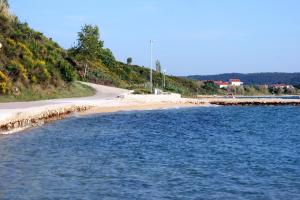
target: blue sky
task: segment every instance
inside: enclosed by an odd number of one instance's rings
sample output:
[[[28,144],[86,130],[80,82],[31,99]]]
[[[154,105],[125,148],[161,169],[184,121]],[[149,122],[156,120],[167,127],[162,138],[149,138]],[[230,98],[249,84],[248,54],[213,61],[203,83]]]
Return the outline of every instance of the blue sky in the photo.
[[[101,39],[105,41],[105,46],[111,49],[118,60],[125,61],[127,57],[132,57],[134,62],[140,65],[149,66],[149,39],[156,40],[154,47],[154,59],[159,59],[164,67],[170,74],[179,75],[229,73],[227,72],[300,72],[300,1],[296,0],[157,0],[77,0],[10,0],[11,9],[21,20],[27,22],[34,28],[57,41],[63,48],[70,48],[76,41],[77,33],[83,24],[94,24],[100,27]]]

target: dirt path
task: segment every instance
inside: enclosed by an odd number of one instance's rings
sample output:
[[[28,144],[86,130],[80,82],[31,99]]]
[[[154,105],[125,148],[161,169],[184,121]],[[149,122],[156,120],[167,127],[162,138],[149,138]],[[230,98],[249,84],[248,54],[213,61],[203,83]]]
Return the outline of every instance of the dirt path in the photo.
[[[70,98],[59,99],[47,100],[38,101],[22,102],[1,103],[0,104],[0,115],[4,108],[5,110],[9,109],[17,109],[37,107],[51,105],[64,104],[81,103],[93,101],[94,102],[101,100],[105,100],[112,99],[122,94],[130,92],[128,90],[112,87],[111,87],[89,83],[82,82],[80,83],[85,84],[95,89],[97,93],[93,96],[88,97]]]

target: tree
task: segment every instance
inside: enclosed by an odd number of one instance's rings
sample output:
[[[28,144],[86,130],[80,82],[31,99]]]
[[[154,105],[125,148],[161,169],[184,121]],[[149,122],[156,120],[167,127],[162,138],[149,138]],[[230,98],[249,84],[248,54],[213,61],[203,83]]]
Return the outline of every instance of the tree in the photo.
[[[156,63],[156,71],[159,73],[161,73],[161,65],[159,60],[157,60]]]
[[[100,34],[98,26],[88,25],[84,25],[82,28],[81,32],[78,33],[78,44],[76,50],[77,48],[78,53],[79,53],[85,56],[90,59],[96,59],[98,56],[103,46],[103,41],[100,40]]]
[[[110,49],[106,48],[104,48],[100,51],[100,55],[99,57],[103,64],[107,66],[108,67],[112,68],[116,66],[116,61],[114,56],[113,55],[113,54]]]
[[[85,65],[85,70],[84,75],[88,74],[87,73],[88,63],[89,60],[94,60],[98,58],[102,49],[103,45],[103,41],[100,40],[100,34],[98,26],[88,25],[84,25],[82,28],[81,32],[78,33],[78,43],[76,47],[75,48],[76,52],[80,54],[84,57]]]
[[[132,59],[133,58],[129,57],[127,59],[127,64],[130,65],[132,64]]]
[[[216,94],[218,89],[214,82],[212,81],[206,81],[203,86],[204,91],[205,89],[206,94]]]

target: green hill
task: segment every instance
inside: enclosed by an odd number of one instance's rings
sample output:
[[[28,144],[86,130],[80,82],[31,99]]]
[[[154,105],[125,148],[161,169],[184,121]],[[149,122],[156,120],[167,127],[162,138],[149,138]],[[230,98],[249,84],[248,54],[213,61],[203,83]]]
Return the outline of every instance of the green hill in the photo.
[[[0,0],[0,41],[1,45],[0,54],[0,101],[32,100],[54,98],[70,96],[85,96],[93,94],[93,90],[92,89],[77,83],[72,82],[76,79],[76,72],[66,59],[68,53],[64,50],[56,43],[45,37],[42,33],[35,31],[29,27],[27,23],[21,23],[16,16],[11,15],[8,10],[7,4],[2,0]]]
[[[218,80],[224,81],[228,81],[228,80],[233,78],[242,80],[245,84],[250,85],[262,85],[266,84],[269,85],[281,83],[282,84],[290,84],[295,86],[299,86],[300,84],[300,73],[290,73],[274,72],[271,72],[267,73],[250,73],[246,74],[238,73],[231,73],[212,75],[195,75],[189,76],[187,77],[196,80],[213,80],[220,81]]]
[[[78,36],[78,45],[68,50],[61,48],[57,43],[46,37],[41,33],[30,28],[27,23],[20,22],[17,17],[10,14],[8,10],[8,6],[6,0],[0,0],[0,41],[1,45],[0,54],[0,90],[1,96],[0,101],[13,100],[30,100],[62,97],[69,96],[83,96],[93,94],[92,90],[77,83],[74,83],[75,80],[80,80],[109,85],[130,89],[134,89],[138,92],[145,92],[149,91],[149,76],[150,72],[148,68],[135,65],[130,65],[117,61],[114,57],[111,51],[103,46],[104,42],[100,40],[98,27],[89,25],[85,25]],[[195,81],[171,76],[166,76],[166,90],[181,93],[186,95],[190,95],[197,92],[197,86]],[[155,72],[153,74],[153,83],[155,87],[162,88],[163,74]]]

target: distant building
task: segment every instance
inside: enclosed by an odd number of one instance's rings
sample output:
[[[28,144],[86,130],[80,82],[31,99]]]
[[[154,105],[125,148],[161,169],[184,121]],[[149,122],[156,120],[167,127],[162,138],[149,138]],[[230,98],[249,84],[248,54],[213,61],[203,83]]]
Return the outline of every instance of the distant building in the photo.
[[[273,84],[272,87],[274,89],[293,89],[294,87],[292,85],[282,84]]]
[[[229,81],[230,85],[235,86],[242,86],[243,85],[243,81],[242,83],[240,79],[230,79]]]
[[[213,80],[207,80],[197,81],[198,85],[200,85],[210,82],[214,84],[216,86],[221,89],[226,89],[231,86],[241,86],[243,85],[243,81],[242,83],[239,79],[230,79],[229,82],[225,82],[220,80],[217,81]]]
[[[214,84],[220,88],[222,89],[223,87],[224,89],[228,88],[229,84],[228,82],[218,81],[214,81]]]

